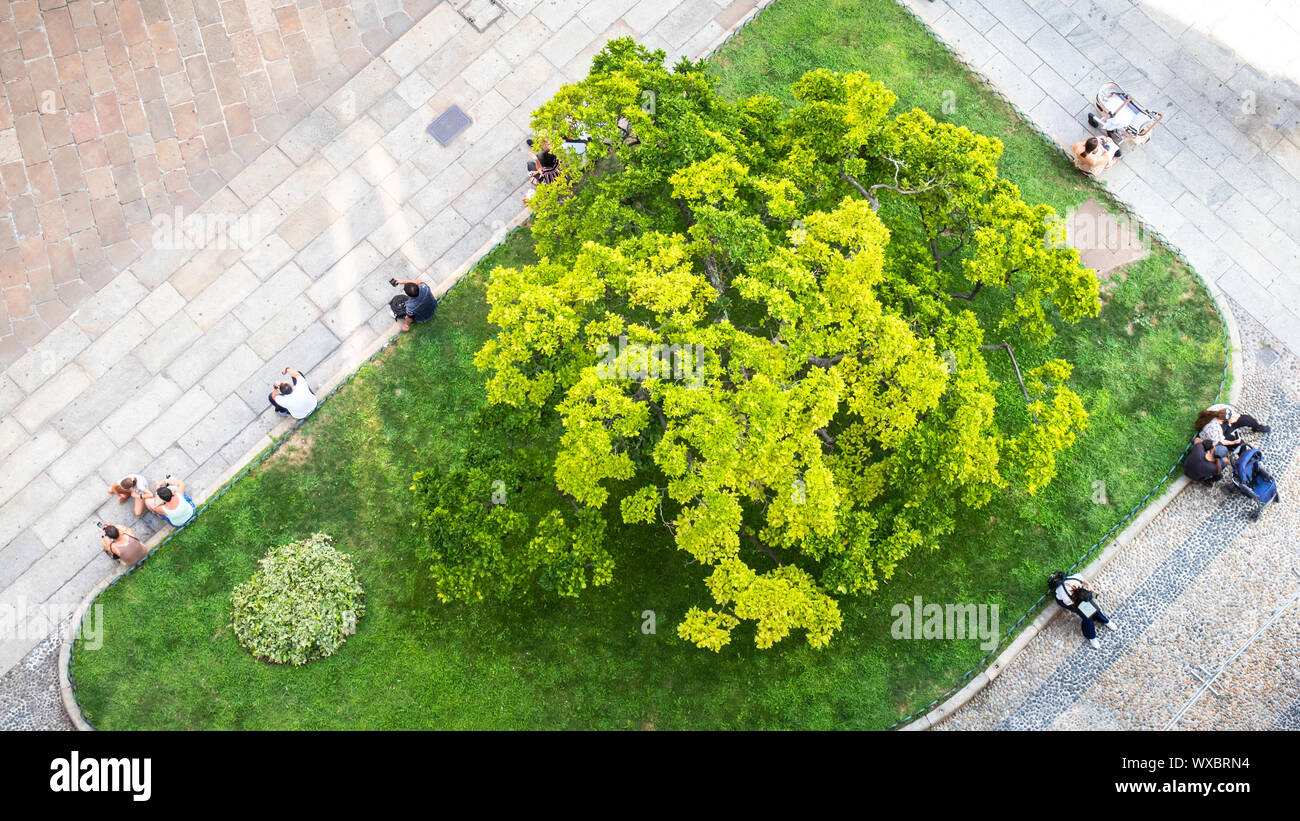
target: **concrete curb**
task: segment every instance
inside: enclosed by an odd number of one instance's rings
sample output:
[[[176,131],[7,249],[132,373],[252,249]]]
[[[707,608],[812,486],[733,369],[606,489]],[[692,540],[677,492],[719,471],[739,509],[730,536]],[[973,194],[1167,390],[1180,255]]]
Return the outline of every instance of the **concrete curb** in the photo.
[[[58,664],[59,686],[65,710],[78,730],[96,730],[84,719],[70,680],[69,672],[72,645],[84,615],[98,597],[125,570],[119,567],[101,580],[76,609],[65,626]],[[294,422],[286,419],[281,421],[213,482],[215,490],[196,500],[196,507],[201,506],[215,494],[220,492],[248,465],[270,447],[277,445],[293,428]],[[475,266],[488,254],[504,241],[507,236],[526,221],[532,213],[525,207],[504,227],[488,239],[451,278],[451,282],[438,296],[443,297]],[[392,342],[395,337],[380,336],[328,381],[321,383],[321,392],[328,394],[377,352]],[[755,8],[714,42],[701,56],[707,59],[776,0],[757,0]],[[150,554],[173,530],[169,528],[157,532],[146,544]]]
[[[931,729],[950,717],[1003,672],[1025,648],[1033,637],[1044,630],[1050,622],[1064,611],[1049,602],[1038,615],[991,664],[977,675],[961,690],[908,724],[897,729],[901,731]],[[1169,486],[1162,496],[1145,507],[1135,520],[1118,535],[1091,564],[1076,574],[1086,580],[1094,578],[1157,517],[1191,481],[1181,474]],[[1229,374],[1233,377],[1228,393],[1228,404],[1236,404],[1242,392],[1241,367],[1241,342],[1238,325],[1230,309],[1226,309],[1219,298],[1223,292],[1207,288],[1224,321],[1229,343]]]
[[[1029,642],[1063,611],[1049,602],[1037,616],[988,667],[973,677],[966,686],[898,730],[902,731],[931,729],[946,720],[1007,669]],[[1144,231],[1171,250],[1195,275],[1205,288],[1224,323],[1227,343],[1228,404],[1236,404],[1242,391],[1242,346],[1239,329],[1234,315],[1223,299],[1225,294],[1218,284],[1203,277],[1181,250],[1165,236],[1151,227],[1131,205],[1116,195],[1105,179],[1098,179],[1108,196],[1138,220]],[[1181,474],[1171,483],[1162,496],[1147,505],[1133,522],[1127,527],[1085,568],[1075,574],[1086,579],[1095,578],[1114,557],[1140,534],[1191,481]],[[1001,92],[993,81],[976,66],[967,61],[954,45],[942,37],[901,0],[898,4],[961,64],[983,84],[1004,100],[1017,116],[1051,144],[1061,148],[1054,139],[1035,124],[1032,119]]]
[[[59,688],[65,710],[77,730],[90,731],[97,730],[84,719],[69,676],[72,648],[84,616],[97,599],[126,569],[119,566],[105,576],[85,597],[64,625],[59,652],[58,668]],[[227,487],[244,468],[253,463],[267,448],[281,444],[294,429],[295,420],[286,419],[279,422],[213,483],[213,490],[196,499],[196,509]],[[512,221],[495,233],[454,272],[449,285],[437,296],[444,297],[471,270],[499,245],[503,243],[507,236],[528,219],[530,212],[524,208]],[[320,383],[319,393],[326,395],[347,380],[374,355],[392,342],[395,337],[381,335],[341,368],[327,381]],[[150,555],[175,529],[167,526],[153,535],[146,544]]]

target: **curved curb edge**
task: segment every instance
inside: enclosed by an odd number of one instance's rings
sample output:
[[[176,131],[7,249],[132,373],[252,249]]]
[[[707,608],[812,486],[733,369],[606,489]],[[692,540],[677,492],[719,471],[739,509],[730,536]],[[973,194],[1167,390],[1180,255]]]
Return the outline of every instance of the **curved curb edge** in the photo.
[[[1242,392],[1242,345],[1239,328],[1231,308],[1223,299],[1226,295],[1218,283],[1203,276],[1175,243],[1148,223],[1133,205],[1119,197],[1104,178],[1096,179],[1110,198],[1138,221],[1147,236],[1154,237],[1190,269],[1205,289],[1224,324],[1227,348],[1225,378],[1230,377],[1227,402],[1235,405]],[[1044,629],[1062,610],[1048,604],[995,660],[977,674],[960,690],[896,729],[900,731],[930,730],[951,716],[1004,671],[1036,635]],[[1147,505],[1133,522],[1114,538],[1099,556],[1076,574],[1086,579],[1094,577],[1156,517],[1191,482],[1185,475],[1179,475],[1159,498]],[[967,60],[957,46],[937,33],[932,26],[903,0],[895,0],[904,11],[983,85],[1004,101],[1019,119],[1051,144],[1064,151],[1058,142],[1001,91],[998,85],[978,66]]]
[[[92,731],[98,730],[84,718],[69,672],[73,645],[77,639],[78,627],[95,601],[127,569],[119,566],[110,571],[85,597],[63,626],[58,659],[58,684],[64,709],[77,730]],[[213,490],[197,499],[196,506],[201,508],[208,499],[218,493],[265,451],[296,429],[294,420],[285,419],[280,421],[213,482]],[[517,228],[527,221],[531,212],[524,207],[513,219],[485,242],[453,276],[450,283],[440,296],[444,297],[476,266]],[[381,335],[360,350],[327,381],[321,383],[320,392],[327,397],[380,350],[389,345],[395,337]],[[173,528],[163,528],[146,542],[147,556],[173,532]]]

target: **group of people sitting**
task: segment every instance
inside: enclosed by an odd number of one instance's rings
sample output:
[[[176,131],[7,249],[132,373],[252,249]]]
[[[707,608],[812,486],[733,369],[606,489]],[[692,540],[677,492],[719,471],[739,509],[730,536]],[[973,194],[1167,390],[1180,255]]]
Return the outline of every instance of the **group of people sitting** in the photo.
[[[174,527],[179,527],[189,522],[196,514],[196,507],[186,490],[184,482],[168,475],[164,480],[150,487],[148,480],[140,474],[130,474],[108,488],[108,494],[117,496],[120,505],[134,500],[134,512],[138,517],[146,510],[161,518]],[[148,553],[131,527],[101,523],[102,541],[104,551],[116,558],[125,566],[134,566]]]
[[[1243,441],[1237,432],[1246,428],[1258,433],[1267,433],[1272,429],[1250,415],[1242,413],[1231,405],[1220,403],[1211,406],[1200,413],[1195,423],[1193,444],[1185,462],[1184,472],[1189,478],[1208,484],[1218,480],[1229,465],[1229,448],[1240,445]]]
[[[135,516],[142,516],[146,510],[158,516],[174,527],[184,526],[196,515],[197,509],[185,488],[185,483],[170,476],[152,486],[142,474],[130,474],[108,488],[108,494],[117,496],[121,505],[133,500]],[[287,378],[273,384],[268,400],[277,413],[300,419],[306,418],[317,408],[319,401],[302,372],[286,366],[280,374]],[[390,284],[403,290],[389,303],[396,319],[403,320],[402,332],[410,331],[413,322],[426,322],[434,317],[438,302],[429,286],[416,280],[390,279]],[[126,566],[134,566],[147,555],[147,549],[131,527],[98,522],[104,551]]]

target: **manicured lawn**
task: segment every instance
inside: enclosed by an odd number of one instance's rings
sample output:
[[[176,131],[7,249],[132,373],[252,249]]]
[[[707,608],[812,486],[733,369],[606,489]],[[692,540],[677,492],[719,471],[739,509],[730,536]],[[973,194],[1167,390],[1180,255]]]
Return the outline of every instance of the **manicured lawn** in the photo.
[[[440,605],[431,595],[427,569],[420,563],[408,488],[413,472],[446,463],[465,440],[465,426],[483,402],[482,379],[470,359],[487,337],[484,275],[495,264],[525,264],[532,256],[526,230],[496,252],[446,298],[432,327],[422,327],[380,357],[310,419],[289,443],[134,574],[102,595],[107,624],[103,649],[77,653],[74,672],[85,715],[102,728],[733,728],[883,728],[940,694],[985,654],[974,641],[896,641],[889,636],[891,605],[921,596],[928,602],[999,604],[1004,631],[1038,598],[1049,571],[1067,566],[1143,497],[1181,453],[1194,411],[1214,399],[1223,366],[1223,328],[1195,278],[1163,251],[1111,278],[1100,318],[1064,328],[1048,349],[1022,353],[1031,361],[1062,355],[1077,366],[1072,383],[1091,415],[1090,427],[1061,462],[1059,477],[1037,497],[1007,497],[968,519],[944,549],[908,557],[892,581],[870,598],[843,601],[845,628],[825,651],[810,650],[797,635],[768,651],[757,651],[744,635],[717,656],[677,639],[674,627],[688,606],[707,600],[699,566],[690,566],[661,529],[613,526],[615,583],[561,603],[540,594],[508,605]],[[981,89],[890,0],[781,0],[727,47],[714,63],[728,94],[777,93],[813,66],[867,70],[901,96],[898,111],[914,106],[1004,140],[1003,173],[1020,185],[1027,198],[1063,209],[1099,194],[1061,156]],[[251,576],[266,550],[316,531],[331,533],[339,549],[352,554],[367,592],[367,612],[355,634],[334,656],[298,669],[256,663],[238,646],[229,628],[230,591]],[[991,354],[1007,413],[1024,412],[1009,364]],[[645,609],[657,613],[657,633],[640,631]],[[1095,481],[1105,482],[1109,505],[1092,504]],[[951,116],[941,110],[946,98],[956,102]]]

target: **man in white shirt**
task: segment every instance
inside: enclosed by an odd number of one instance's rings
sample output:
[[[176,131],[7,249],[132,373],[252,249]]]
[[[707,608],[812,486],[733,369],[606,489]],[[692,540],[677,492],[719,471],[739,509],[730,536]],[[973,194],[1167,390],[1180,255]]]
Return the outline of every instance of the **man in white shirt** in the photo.
[[[301,373],[291,368],[282,369],[282,375],[289,375],[291,381],[283,381],[276,384],[269,395],[269,401],[278,413],[291,415],[297,419],[302,419],[311,414],[319,402]]]

